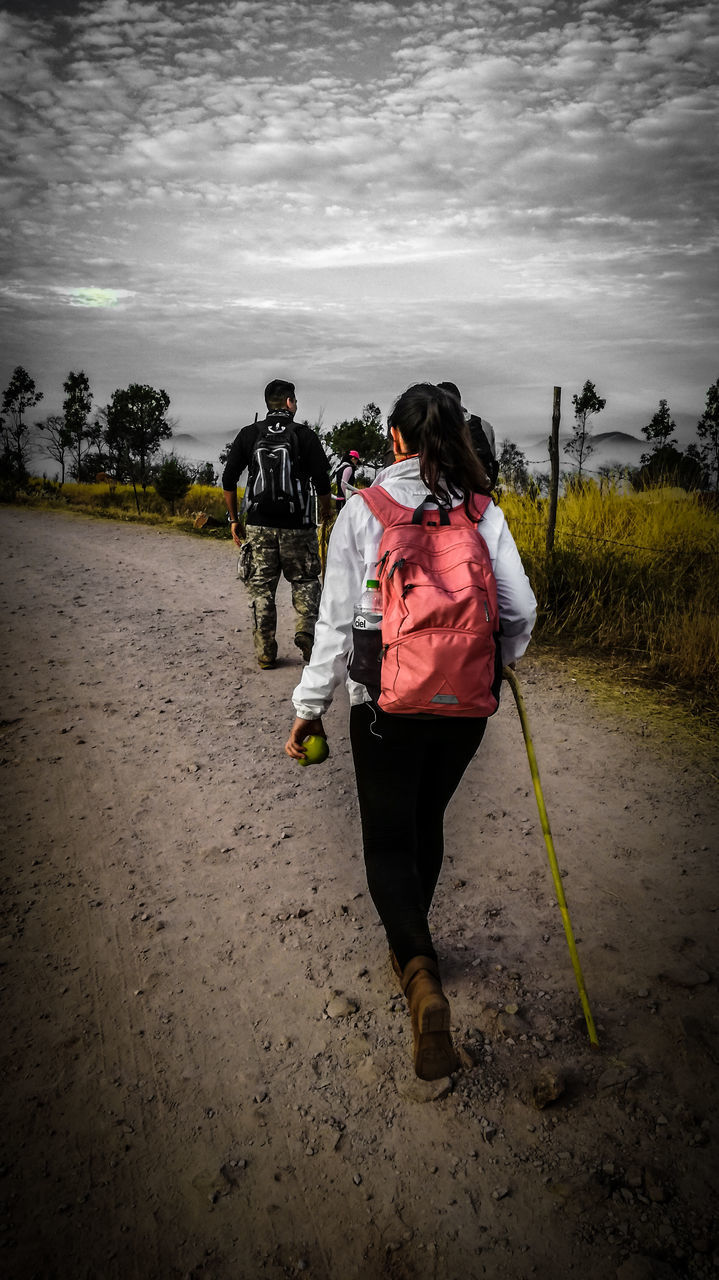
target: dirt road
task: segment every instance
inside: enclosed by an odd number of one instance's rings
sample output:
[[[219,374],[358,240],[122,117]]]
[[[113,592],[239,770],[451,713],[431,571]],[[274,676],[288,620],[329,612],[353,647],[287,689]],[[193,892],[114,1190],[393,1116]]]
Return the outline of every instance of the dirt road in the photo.
[[[420,1084],[411,1070],[408,1018],[365,887],[343,691],[326,720],[332,755],[323,767],[300,769],[282,753],[300,661],[291,643],[288,596],[281,592],[280,669],[262,673],[254,668],[246,602],[229,543],[47,512],[2,509],[2,605],[3,971],[3,1273],[9,1277],[253,1280],[304,1275],[341,1280],[510,1280],[578,1275],[584,1280],[710,1277],[719,1259],[717,1081],[717,789],[714,765],[654,736],[638,719],[599,711],[574,670],[529,658],[520,669],[569,906],[601,1044],[589,1046],[543,845],[516,711],[507,696],[448,814],[446,860],[433,920],[465,1069],[438,1087]]]

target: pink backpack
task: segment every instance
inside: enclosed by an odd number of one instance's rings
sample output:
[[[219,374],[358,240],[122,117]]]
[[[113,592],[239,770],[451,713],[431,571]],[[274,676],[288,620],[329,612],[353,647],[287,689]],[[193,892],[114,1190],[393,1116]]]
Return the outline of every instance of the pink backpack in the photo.
[[[414,510],[395,501],[380,485],[358,491],[384,529],[379,548],[378,573],[383,599],[381,685],[378,706],[390,713],[473,717],[488,716],[497,711],[502,662],[498,640],[500,627],[495,579],[487,546],[477,527],[491,499],[482,495],[473,495],[473,518],[468,517],[464,507],[428,509],[427,504],[436,502],[431,495]]]

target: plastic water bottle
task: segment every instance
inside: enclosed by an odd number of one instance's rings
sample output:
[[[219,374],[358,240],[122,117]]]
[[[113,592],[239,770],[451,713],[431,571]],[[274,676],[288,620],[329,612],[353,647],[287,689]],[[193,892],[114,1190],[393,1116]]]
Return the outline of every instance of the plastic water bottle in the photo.
[[[366,588],[354,610],[353,629],[361,632],[381,631],[383,613],[382,598],[379,581],[370,578],[366,583]]]
[[[352,679],[365,685],[373,697],[379,697],[380,675],[382,652],[382,619],[383,615],[382,596],[378,580],[370,579],[358,603],[355,607],[352,629],[353,650],[349,665],[349,674]]]

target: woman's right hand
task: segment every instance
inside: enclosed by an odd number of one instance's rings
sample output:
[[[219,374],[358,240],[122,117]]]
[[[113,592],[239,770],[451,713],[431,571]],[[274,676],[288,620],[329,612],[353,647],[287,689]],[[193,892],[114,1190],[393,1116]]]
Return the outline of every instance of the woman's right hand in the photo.
[[[321,718],[317,718],[309,720],[298,717],[294,722],[284,749],[286,754],[292,758],[297,760],[305,758],[305,752],[302,744],[309,735],[318,735],[326,738]]]

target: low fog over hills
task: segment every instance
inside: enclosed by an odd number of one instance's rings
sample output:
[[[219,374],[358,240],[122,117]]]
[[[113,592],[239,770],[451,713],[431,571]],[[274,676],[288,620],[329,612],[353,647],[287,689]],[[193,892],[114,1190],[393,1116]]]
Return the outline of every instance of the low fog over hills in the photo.
[[[641,453],[651,452],[651,446],[640,433],[618,429],[589,432],[594,449],[584,468],[589,475],[605,466],[624,468],[639,467]],[[207,427],[197,432],[179,430],[174,432],[172,438],[164,443],[163,452],[172,451],[194,463],[211,462],[220,477],[219,454],[233,440],[236,432]],[[551,423],[548,417],[546,434],[533,432],[531,436],[505,429],[492,422],[498,453],[504,440],[510,440],[524,452],[531,472],[548,472],[550,468],[548,446]],[[696,420],[691,414],[673,414],[677,427],[676,437],[680,448],[684,450],[692,440],[696,440]],[[58,471],[57,464],[43,453],[41,441],[36,437],[31,462],[31,470],[38,474],[44,472],[52,478]],[[570,471],[576,468],[576,460],[562,450],[571,436],[572,417],[563,415],[560,433],[560,470]],[[652,416],[653,410],[646,415],[647,423]],[[324,429],[331,429],[332,423],[327,423]]]
[[[635,468],[639,466],[641,454],[651,451],[647,440],[622,431],[593,432],[590,437],[593,450],[590,455],[585,457],[583,469],[591,474],[606,466],[616,466],[620,468]],[[548,471],[550,467],[548,447],[548,435],[534,440],[525,450],[530,470],[535,472]],[[577,464],[574,456],[564,452],[564,446],[571,437],[569,432],[560,432],[560,470],[575,470]]]

